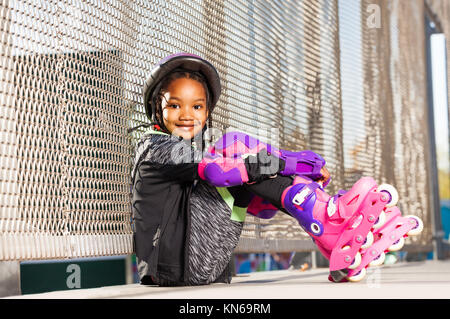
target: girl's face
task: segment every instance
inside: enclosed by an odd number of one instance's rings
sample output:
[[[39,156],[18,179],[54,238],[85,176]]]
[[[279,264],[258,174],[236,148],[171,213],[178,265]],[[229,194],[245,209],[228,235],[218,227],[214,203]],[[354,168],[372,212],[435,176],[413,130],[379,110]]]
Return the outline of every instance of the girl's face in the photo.
[[[172,81],[163,96],[162,103],[162,111],[164,124],[170,133],[181,137],[185,139],[190,139],[200,132],[204,126],[208,117],[206,101],[206,94],[203,85],[199,82],[195,80],[187,78],[180,78]]]

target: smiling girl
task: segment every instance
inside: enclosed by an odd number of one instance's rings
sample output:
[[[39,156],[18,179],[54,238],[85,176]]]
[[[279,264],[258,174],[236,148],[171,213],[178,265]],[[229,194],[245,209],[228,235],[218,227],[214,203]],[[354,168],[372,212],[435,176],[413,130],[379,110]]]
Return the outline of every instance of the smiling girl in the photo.
[[[321,252],[333,263],[333,256],[337,254],[339,261],[336,269],[330,267],[332,279],[338,281],[344,280],[349,272],[362,264],[359,249],[369,234],[371,225],[364,219],[356,226],[348,227],[348,223],[353,223],[353,216],[373,213],[369,220],[380,216],[385,203],[363,212],[346,207],[348,203],[359,203],[355,207],[364,207],[366,196],[381,196],[379,190],[375,195],[371,192],[377,186],[371,178],[359,180],[349,192],[340,192],[332,198],[322,190],[330,180],[323,157],[311,151],[294,152],[279,150],[244,133],[230,132],[224,135],[205,152],[205,133],[212,113],[221,93],[220,79],[216,69],[207,61],[196,55],[185,53],[179,53],[167,57],[156,65],[144,87],[144,105],[148,116],[152,121],[153,128],[141,138],[137,145],[132,176],[133,192],[132,206],[135,229],[134,241],[140,279],[142,284],[157,284],[162,286],[185,285],[200,285],[216,282],[231,283],[231,274],[228,267],[233,251],[239,240],[246,213],[262,218],[270,218],[279,210],[295,218],[308,234],[312,236]],[[340,232],[358,232],[361,242],[350,247],[344,252],[336,235]],[[377,201],[370,197],[372,207]],[[365,246],[371,244],[368,236]]]
[[[177,285],[195,285],[231,281],[231,274],[228,268],[232,253],[238,242],[249,203],[255,198],[254,193],[266,195],[266,199],[279,207],[269,206],[275,210],[282,208],[280,204],[281,193],[293,180],[288,177],[275,177],[277,172],[285,168],[285,161],[264,152],[237,161],[224,159],[227,165],[236,168],[245,175],[245,183],[240,180],[224,185],[217,181],[208,180],[201,168],[208,164],[203,152],[207,123],[219,98],[221,89],[219,76],[215,68],[207,61],[196,55],[185,53],[179,53],[167,57],[156,65],[144,87],[144,103],[148,117],[152,120],[152,129],[140,139],[136,147],[135,160],[132,174],[133,192],[132,206],[135,227],[134,240],[139,274],[142,284]],[[263,174],[260,168],[269,164],[275,167],[274,171]],[[325,182],[330,174],[321,165]]]

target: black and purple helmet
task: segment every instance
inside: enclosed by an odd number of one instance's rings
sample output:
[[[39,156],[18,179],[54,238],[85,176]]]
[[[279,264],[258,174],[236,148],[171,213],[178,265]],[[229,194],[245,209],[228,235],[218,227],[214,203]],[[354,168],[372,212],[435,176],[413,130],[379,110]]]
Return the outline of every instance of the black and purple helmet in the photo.
[[[217,71],[213,65],[199,56],[192,54],[182,52],[170,55],[158,62],[152,70],[150,75],[145,82],[143,91],[144,99],[144,104],[148,118],[152,121],[152,117],[155,113],[155,106],[153,102],[154,92],[159,91],[161,80],[168,74],[177,69],[181,69],[187,71],[195,71],[200,73],[205,77],[211,96],[210,115],[219,98],[221,91],[220,77]]]

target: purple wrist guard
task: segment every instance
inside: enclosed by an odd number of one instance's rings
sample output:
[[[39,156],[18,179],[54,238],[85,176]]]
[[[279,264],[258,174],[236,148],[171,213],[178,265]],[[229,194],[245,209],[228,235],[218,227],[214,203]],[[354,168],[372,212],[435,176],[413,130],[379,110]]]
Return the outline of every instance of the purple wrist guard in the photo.
[[[322,167],[326,164],[325,160],[319,155],[313,151],[307,150],[302,151],[298,152],[293,152],[284,150],[280,150],[280,158],[285,161],[285,166],[284,170],[279,173],[285,175],[304,175],[314,180],[320,179],[322,176],[321,172]]]

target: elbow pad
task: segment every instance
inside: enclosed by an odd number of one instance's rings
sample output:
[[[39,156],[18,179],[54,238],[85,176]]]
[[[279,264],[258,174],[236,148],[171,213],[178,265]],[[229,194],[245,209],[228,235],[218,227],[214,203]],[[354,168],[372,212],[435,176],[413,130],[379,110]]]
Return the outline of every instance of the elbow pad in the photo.
[[[207,153],[198,165],[198,174],[201,179],[207,181],[213,185],[219,187],[225,187],[241,185],[249,181],[246,167],[243,159],[239,157],[234,158],[224,157],[219,154]]]

